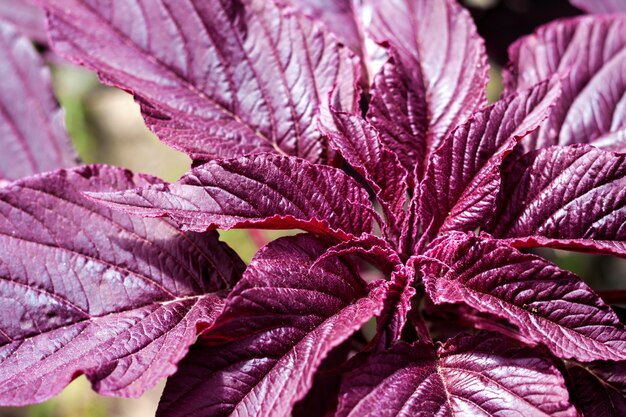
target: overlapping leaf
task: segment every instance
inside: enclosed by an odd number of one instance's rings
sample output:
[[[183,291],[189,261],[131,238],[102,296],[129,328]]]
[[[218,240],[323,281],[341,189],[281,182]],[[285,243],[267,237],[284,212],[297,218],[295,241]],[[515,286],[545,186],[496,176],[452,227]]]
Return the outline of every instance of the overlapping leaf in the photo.
[[[19,34],[14,27],[0,20],[0,80],[0,148],[0,179],[12,180],[42,172],[75,165],[76,157],[64,128],[63,113],[53,95],[51,86],[50,73],[28,39]]]
[[[47,43],[47,39],[45,27],[45,17],[43,11],[35,5],[29,0],[0,0],[0,19],[11,24],[17,28],[21,33],[38,42]]]
[[[169,185],[161,184],[141,189],[109,194],[101,194],[96,197],[114,206],[135,214],[150,217],[168,216],[188,230],[201,231],[218,227],[223,229],[249,227],[282,229],[299,228],[318,233],[330,234],[341,239],[372,231],[373,212],[366,192],[353,180],[341,171],[327,166],[315,165],[300,159],[266,154],[227,160],[216,160],[194,169],[179,181]]]
[[[549,116],[551,108],[559,95],[559,87],[545,81],[522,93],[510,96],[494,105],[474,114],[471,119],[454,130],[432,154],[424,181],[420,184],[420,195],[419,216],[425,230],[425,238],[432,238],[440,231],[470,231],[487,223],[493,214],[496,199],[501,182],[499,169],[505,156],[511,152],[520,139],[539,127],[542,122]]]
[[[284,12],[271,1],[251,0],[185,0],[105,2],[92,0],[41,0],[50,13],[50,32],[56,51],[67,58],[97,71],[106,83],[132,91],[142,105],[147,123],[162,140],[196,158],[205,160],[215,156],[229,157],[261,151],[283,153],[315,161],[323,160],[323,146],[313,121],[319,106],[327,101],[330,90],[335,85],[334,105],[351,111],[355,103],[355,83],[359,73],[348,51],[311,21],[297,14]]]
[[[626,414],[626,364],[622,362],[597,362],[586,364],[567,362],[567,373],[572,381],[573,391],[576,397],[576,401],[585,417],[620,416]]]
[[[624,138],[626,127],[626,106],[623,99],[626,89],[626,33],[623,29],[626,25],[626,14],[616,14],[604,16],[584,17],[552,23],[541,28],[535,33],[516,42],[509,51],[511,61],[505,74],[505,79],[508,91],[524,89],[555,74],[562,75],[563,93],[548,122],[531,139],[523,141],[524,149],[529,150],[555,145],[566,145],[578,143],[588,143],[620,151],[626,150]]]
[[[582,361],[626,359],[626,330],[614,312],[584,283],[572,273],[565,271],[537,256],[521,253],[508,245],[488,237],[454,233],[434,241],[426,254],[444,263],[445,267],[432,263],[425,265],[423,269],[427,291],[435,303],[463,303],[481,312],[490,314],[507,320],[516,327],[520,338],[529,343],[546,345],[556,356],[566,359],[573,358]]]
[[[314,372],[329,352],[356,331],[366,321],[381,311],[385,288],[373,283],[368,289],[353,265],[345,263],[336,258],[325,262],[316,268],[310,268],[329,245],[309,234],[275,240],[256,254],[240,282],[227,299],[224,311],[214,328],[205,335],[181,364],[178,373],[168,381],[157,415],[171,417],[197,415],[223,416],[230,415],[287,416],[295,402],[306,394],[312,383]]]
[[[243,263],[229,248],[218,241],[215,232],[203,234],[183,234],[165,220],[141,219],[107,209],[82,195],[82,191],[108,191],[146,185],[152,180],[119,169],[89,166],[69,171],[63,170],[14,182],[0,189],[0,311],[0,404],[24,404],[42,401],[56,394],[76,376],[85,373],[99,393],[111,395],[138,396],[161,379],[173,373],[176,365],[196,338],[197,328],[211,324],[221,310],[223,302],[218,293],[233,287],[243,269]]]
[[[511,166],[505,177],[498,215],[494,217],[491,229],[495,236],[514,239],[517,246],[549,246],[626,256],[626,231],[623,226],[623,220],[626,213],[626,156],[597,149],[588,145],[579,145],[572,147],[552,147],[527,154]]]
[[[341,112],[332,112],[332,126],[322,126],[322,130],[329,139],[329,145],[341,154],[348,163],[364,178],[375,193],[379,202],[383,208],[386,218],[384,230],[388,238],[398,237],[404,214],[404,207],[407,191],[407,171],[401,166],[397,155],[385,146],[381,141],[377,132],[368,122],[353,114]]]
[[[425,417],[430,416],[498,416],[509,415],[532,416],[577,416],[576,409],[568,402],[568,393],[562,377],[549,359],[534,350],[519,347],[502,337],[487,333],[480,333],[474,336],[465,336],[452,339],[435,351],[432,345],[409,345],[401,343],[386,351],[371,356],[364,365],[348,374],[343,384],[337,417],[375,416],[380,417],[406,415]]]
[[[398,154],[404,167],[411,173],[415,167],[421,179],[428,156],[448,133],[486,103],[485,89],[488,78],[488,67],[483,42],[477,34],[472,19],[454,0],[434,1],[391,0],[375,2],[373,18],[370,29],[374,38],[379,42],[388,41],[391,46],[391,59],[374,79],[373,97],[370,106],[369,117],[380,132],[383,142]]]

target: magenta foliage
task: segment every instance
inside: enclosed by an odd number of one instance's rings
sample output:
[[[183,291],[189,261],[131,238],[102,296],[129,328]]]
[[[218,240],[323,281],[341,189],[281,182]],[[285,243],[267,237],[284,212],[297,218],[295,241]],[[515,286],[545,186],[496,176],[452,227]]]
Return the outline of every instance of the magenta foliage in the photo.
[[[148,125],[162,141],[191,155],[195,166],[174,184],[104,165],[73,168],[45,70],[31,47],[9,26],[0,25],[8,82],[0,87],[0,108],[4,110],[14,90],[25,90],[24,105],[0,113],[1,142],[12,151],[3,162],[0,195],[0,404],[21,404],[47,400],[79,374],[85,374],[100,394],[136,396],[170,375],[157,414],[162,417],[247,415],[426,416],[609,416],[626,412],[626,329],[612,308],[576,275],[521,249],[551,247],[626,257],[626,80],[626,15],[591,15],[549,24],[511,46],[503,99],[487,107],[488,58],[469,14],[453,0],[339,0],[165,0],[159,1],[36,0],[47,10],[50,44],[61,56],[96,71],[104,83],[132,92]],[[305,233],[269,242],[246,267],[213,230],[233,228],[299,229]],[[387,60],[377,69],[381,49]]]

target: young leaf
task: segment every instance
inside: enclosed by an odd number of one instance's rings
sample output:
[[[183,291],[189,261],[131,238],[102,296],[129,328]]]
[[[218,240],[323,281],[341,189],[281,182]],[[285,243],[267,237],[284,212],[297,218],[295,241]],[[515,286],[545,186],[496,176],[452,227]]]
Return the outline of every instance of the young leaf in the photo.
[[[14,182],[0,189],[0,310],[4,312],[0,317],[0,405],[19,405],[43,401],[57,394],[76,376],[85,374],[97,392],[108,395],[139,396],[161,379],[174,373],[176,365],[196,338],[197,329],[210,325],[221,310],[223,302],[218,295],[233,286],[243,270],[244,264],[228,247],[218,241],[216,233],[183,234],[167,221],[132,217],[97,204],[83,195],[82,191],[108,191],[146,185],[151,179],[133,175],[122,169],[88,166],[68,171],[63,170]]]
[[[586,364],[571,362],[566,362],[567,372],[572,383],[574,393],[576,397],[576,402],[580,407],[585,417],[605,417],[613,416],[617,417],[626,414],[626,362],[597,362]]]
[[[378,200],[383,208],[386,219],[384,231],[388,238],[396,238],[399,234],[404,215],[404,205],[406,201],[407,187],[407,172],[401,165],[396,154],[390,150],[381,142],[377,131],[366,121],[355,115],[349,113],[332,111],[332,122],[321,126],[321,130],[328,138],[330,147],[339,152],[350,165],[361,175],[376,194]]]
[[[425,264],[422,268],[427,291],[435,303],[462,303],[482,312],[506,319],[515,326],[521,339],[528,343],[546,345],[557,357],[582,361],[605,360],[626,360],[626,330],[616,315],[588,286],[572,273],[565,271],[537,256],[521,253],[508,245],[484,235],[480,237],[470,234],[454,233],[434,241],[426,254],[445,263],[445,267],[432,263]]]
[[[501,180],[499,170],[503,160],[513,149],[518,141],[537,128],[549,115],[550,110],[559,95],[559,87],[551,83],[543,82],[524,92],[512,95],[483,110],[476,113],[466,122],[454,130],[431,155],[426,175],[420,186],[419,205],[420,220],[426,231],[423,238],[432,238],[440,231],[470,231],[486,223],[492,217]]]
[[[626,156],[597,149],[588,145],[580,145],[572,147],[552,147],[529,153],[511,165],[505,176],[498,215],[494,217],[491,229],[496,237],[514,239],[513,244],[520,247],[549,246],[617,255],[626,257],[626,231],[623,227],[623,219],[626,212]]]
[[[411,345],[400,343],[388,350],[371,356],[364,365],[348,374],[343,384],[337,417],[375,416],[380,417],[407,415],[424,417],[431,416],[502,416],[507,415],[555,417],[577,416],[576,410],[568,401],[568,393],[562,377],[549,358],[543,356],[537,351],[516,346],[508,340],[494,334],[484,332],[476,335],[452,338],[436,351],[431,344]]]
[[[148,0],[113,2],[69,0],[39,0],[48,9],[51,39],[57,52],[63,56],[97,71],[104,82],[133,92],[142,106],[146,122],[162,140],[198,160],[206,160],[216,156],[230,157],[262,151],[293,155],[317,162],[322,160],[323,147],[313,121],[319,105],[326,101],[333,85],[335,93],[334,106],[351,111],[356,103],[355,83],[358,78],[358,69],[348,51],[309,19],[282,10],[269,0],[165,0],[156,3]]]
[[[24,35],[35,41],[45,44],[47,43],[47,37],[45,27],[45,16],[42,10],[36,6],[29,0],[0,0],[0,21],[4,21],[10,23],[20,31]]]
[[[98,194],[95,197],[130,213],[147,217],[169,217],[188,230],[203,231],[216,227],[224,229],[249,227],[286,229],[299,228],[313,232],[331,235],[345,240],[353,235],[372,232],[373,212],[366,192],[353,180],[341,171],[331,167],[312,164],[300,159],[269,154],[260,154],[236,159],[213,161],[194,169],[177,182],[169,185],[160,184],[145,188],[116,193]]]
[[[533,34],[518,41],[511,47],[509,53],[511,61],[504,75],[508,91],[523,90],[540,81],[558,74],[562,77],[563,92],[548,121],[536,134],[522,143],[526,151],[554,145],[567,145],[579,143],[588,143],[619,151],[625,151],[624,131],[626,127],[626,107],[622,99],[626,89],[626,33],[623,29],[626,25],[626,14],[616,14],[604,16],[585,17],[555,22],[542,27]]]
[[[408,172],[416,171],[421,179],[428,157],[448,133],[486,103],[485,89],[488,79],[488,65],[483,43],[477,33],[469,13],[453,0],[431,1],[391,0],[375,2],[374,13],[370,29],[375,40],[390,43],[392,58],[375,78],[369,115],[375,127],[380,131],[383,142],[398,154]]]
[[[76,157],[64,128],[63,113],[53,95],[51,86],[50,73],[28,39],[17,33],[14,27],[0,20],[0,80],[0,147],[0,179],[11,180],[34,174],[59,168],[70,167],[76,165]]]
[[[215,326],[200,339],[180,365],[179,372],[169,380],[156,416],[169,417],[197,415],[223,416],[230,415],[287,416],[296,401],[304,397],[312,384],[314,372],[328,353],[355,332],[365,322],[381,311],[385,285],[371,284],[369,289],[356,273],[354,265],[347,264],[336,258],[327,261],[315,268],[310,268],[328,247],[327,243],[308,234],[278,239],[259,251],[249,266],[240,282],[226,300],[224,311]]]

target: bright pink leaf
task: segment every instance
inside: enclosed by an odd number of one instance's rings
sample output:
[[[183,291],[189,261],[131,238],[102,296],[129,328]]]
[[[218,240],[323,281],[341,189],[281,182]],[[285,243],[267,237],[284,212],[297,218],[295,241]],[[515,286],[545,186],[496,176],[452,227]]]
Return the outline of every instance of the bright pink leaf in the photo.
[[[224,304],[218,295],[233,286],[245,266],[228,247],[218,241],[216,233],[183,234],[167,221],[137,218],[111,210],[83,196],[82,191],[106,191],[146,185],[150,180],[121,169],[88,166],[69,171],[63,170],[14,182],[0,189],[0,309],[3,313],[0,317],[0,404],[19,405],[43,401],[57,394],[78,375],[85,374],[97,392],[108,395],[138,396],[175,371],[176,365],[196,338],[197,329],[211,324]]]
[[[304,397],[311,386],[315,371],[328,353],[360,328],[362,324],[381,311],[385,285],[371,284],[369,289],[357,274],[354,265],[345,263],[336,258],[329,260],[315,268],[310,268],[318,257],[327,249],[328,244],[310,235],[301,235],[275,241],[259,251],[249,266],[240,282],[226,300],[226,306],[216,325],[194,346],[186,359],[182,362],[178,373],[168,381],[157,415],[170,417],[198,415],[215,416],[240,415],[269,416],[287,416],[296,401]]]

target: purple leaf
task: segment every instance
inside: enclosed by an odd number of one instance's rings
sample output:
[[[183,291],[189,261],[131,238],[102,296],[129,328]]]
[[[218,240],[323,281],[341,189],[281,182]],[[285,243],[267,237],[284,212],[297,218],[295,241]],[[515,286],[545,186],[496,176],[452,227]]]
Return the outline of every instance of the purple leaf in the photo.
[[[385,214],[386,220],[382,230],[388,238],[397,239],[404,216],[404,205],[406,201],[407,187],[407,171],[401,166],[396,154],[390,150],[381,142],[377,131],[366,121],[357,116],[348,113],[332,111],[332,120],[325,123],[321,130],[328,138],[330,147],[339,152],[350,165],[361,175],[376,194]]]
[[[426,254],[443,262],[445,267],[432,263],[423,266],[424,279],[428,293],[435,303],[462,303],[482,312],[506,319],[517,328],[520,339],[531,344],[542,344],[549,348],[556,357],[584,361],[626,359],[626,330],[616,315],[588,286],[572,273],[565,271],[537,256],[520,253],[515,249],[486,235],[480,237],[470,234],[454,233],[434,241]]]
[[[59,168],[75,166],[76,157],[64,128],[63,113],[53,95],[51,86],[50,73],[28,39],[18,34],[12,26],[0,21],[0,84],[0,144],[2,148],[0,152],[0,179],[14,180],[26,176]]]
[[[573,5],[589,13],[605,13],[626,12],[626,0],[569,0]]]
[[[63,56],[97,71],[104,82],[133,92],[142,106],[147,123],[162,140],[198,160],[206,160],[216,156],[230,157],[262,151],[293,155],[317,162],[323,159],[323,147],[314,122],[319,105],[326,103],[330,90],[334,86],[334,106],[351,111],[356,103],[355,83],[358,78],[358,69],[348,51],[311,21],[296,14],[283,11],[271,1],[255,0],[165,0],[157,3],[147,0],[131,0],[123,2],[106,2],[91,0],[40,0],[49,11],[50,34],[56,51]]]
[[[391,274],[389,289],[381,316],[377,321],[378,325],[377,327],[378,345],[386,347],[399,340],[401,340],[402,332],[407,321],[408,316],[411,310],[411,301],[416,292],[413,286],[415,274],[413,266],[398,265],[395,271]]]
[[[454,130],[433,153],[430,159],[426,175],[420,186],[419,205],[420,220],[426,232],[423,238],[431,239],[440,231],[470,231],[486,223],[492,216],[501,181],[499,170],[503,160],[513,149],[518,141],[537,128],[550,115],[550,110],[560,93],[559,88],[551,83],[544,82],[522,93],[511,95],[491,106],[474,114],[468,121]]]
[[[464,336],[452,339],[435,351],[431,345],[408,345],[401,342],[388,350],[371,356],[366,363],[349,374],[344,381],[337,417],[375,416],[379,417],[406,416],[535,416],[554,417],[577,416],[575,408],[569,404],[569,396],[562,377],[551,361],[534,350],[518,347],[502,337],[487,332],[471,336]]]
[[[352,0],[283,0],[289,2],[301,10],[307,16],[317,21],[321,22],[345,45],[351,49],[354,54],[360,57],[363,62],[365,57],[363,32],[358,17],[358,11]]]
[[[396,265],[401,265],[402,262],[396,250],[393,249],[387,241],[374,235],[368,233],[355,238],[341,242],[329,248],[316,262],[321,262],[326,259],[334,257],[352,255],[357,255],[374,265],[386,274],[390,274]]]
[[[623,99],[626,89],[626,33],[626,15],[584,17],[560,21],[541,27],[537,32],[516,42],[509,51],[511,61],[504,76],[508,91],[524,89],[556,74],[561,75],[563,93],[548,122],[532,137],[522,142],[526,151],[554,145],[566,145],[580,143],[588,143],[626,152],[624,137],[626,126],[626,106]]]
[[[42,10],[29,0],[0,0],[0,20],[11,23],[23,34],[36,41],[43,44],[47,44],[47,38],[45,24],[45,16]]]
[[[379,42],[388,41],[391,46],[391,59],[375,78],[369,115],[375,127],[380,131],[383,142],[398,154],[405,168],[410,172],[416,171],[421,179],[429,155],[452,129],[463,122],[474,112],[486,104],[485,90],[488,79],[488,65],[483,43],[478,34],[469,13],[452,0],[433,1],[388,0],[376,3],[371,29],[374,38]]]
[[[316,268],[310,268],[318,257],[328,248],[328,244],[310,235],[301,235],[275,241],[259,251],[249,266],[240,282],[226,300],[224,311],[217,323],[193,348],[181,365],[178,373],[168,381],[157,415],[171,417],[197,415],[223,416],[230,415],[279,416],[288,415],[295,402],[304,397],[312,384],[314,372],[328,353],[360,328],[362,324],[381,311],[385,286],[371,284],[370,291],[356,273],[354,265],[347,264],[335,258]]]
[[[76,376],[85,373],[97,392],[107,395],[138,396],[177,369],[176,365],[196,338],[197,329],[210,325],[221,310],[223,302],[218,295],[236,282],[244,267],[240,259],[226,246],[218,241],[216,233],[183,234],[167,221],[137,218],[113,211],[83,196],[82,191],[110,191],[145,185],[153,180],[135,175],[121,169],[93,166],[88,166],[69,171],[63,170],[14,182],[0,189],[0,311],[0,404],[19,405],[43,401],[57,394]]]
[[[588,145],[580,145],[572,147],[552,147],[529,153],[511,165],[504,178],[503,193],[501,197],[499,213],[494,219],[491,229],[496,237],[515,239],[514,244],[521,247],[536,246],[547,246],[626,256],[626,231],[623,226],[623,220],[626,213],[626,156],[597,149]]]
[[[228,229],[249,227],[282,229],[299,228],[313,232],[332,235],[340,239],[347,239],[354,235],[372,232],[373,212],[366,192],[355,181],[339,170],[328,166],[316,165],[300,159],[269,154],[260,154],[228,160],[217,160],[195,168],[176,183],[155,185],[147,188],[107,194],[96,194],[95,197],[130,213],[147,217],[169,217],[189,231],[203,231],[214,228]]]
[[[586,364],[567,362],[567,373],[572,383],[576,400],[585,417],[618,417],[626,414],[626,362],[597,362]]]

